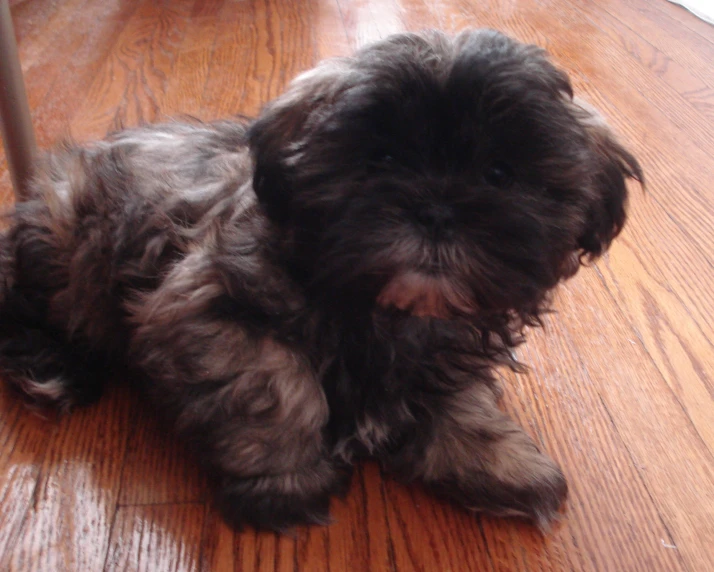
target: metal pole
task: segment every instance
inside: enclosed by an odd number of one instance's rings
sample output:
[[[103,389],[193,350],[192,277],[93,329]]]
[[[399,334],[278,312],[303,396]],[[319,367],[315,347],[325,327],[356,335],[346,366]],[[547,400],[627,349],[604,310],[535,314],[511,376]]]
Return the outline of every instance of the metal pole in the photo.
[[[7,161],[15,192],[16,201],[26,195],[27,185],[32,172],[33,159],[36,154],[36,144],[31,122],[27,97],[17,50],[16,40],[11,17],[8,0],[0,0],[0,124]]]

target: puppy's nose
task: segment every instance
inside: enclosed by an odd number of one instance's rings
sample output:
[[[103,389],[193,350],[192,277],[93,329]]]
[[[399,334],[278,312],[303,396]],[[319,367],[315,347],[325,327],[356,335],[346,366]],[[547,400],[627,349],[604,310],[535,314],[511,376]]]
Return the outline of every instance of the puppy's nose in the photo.
[[[451,236],[454,217],[454,212],[452,208],[445,205],[432,204],[430,205],[425,205],[418,209],[416,213],[417,220],[431,233],[439,238]]]

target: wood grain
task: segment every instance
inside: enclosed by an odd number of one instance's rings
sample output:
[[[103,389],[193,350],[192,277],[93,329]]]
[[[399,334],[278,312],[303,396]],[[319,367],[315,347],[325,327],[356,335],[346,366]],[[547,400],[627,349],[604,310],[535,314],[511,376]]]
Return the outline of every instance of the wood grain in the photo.
[[[117,510],[114,519],[110,544],[103,569],[107,572],[128,570],[150,572],[156,571],[171,572],[198,571],[200,567],[200,541],[203,522],[206,510],[202,504],[165,504],[150,506],[122,507]]]
[[[150,409],[136,403],[133,423],[129,431],[127,451],[123,463],[118,504],[124,506],[206,501],[208,497],[207,484],[195,463],[190,463],[186,449],[172,437],[165,427],[156,420]]]
[[[122,467],[129,427],[129,398],[124,391],[109,395],[95,410],[79,411],[55,424],[46,423],[46,452],[36,459],[38,474],[32,500],[27,509],[22,527],[0,561],[0,569],[36,571],[41,570],[71,571],[100,569],[106,556],[112,520],[116,508]]]
[[[14,395],[9,395],[4,388],[0,394],[0,466],[4,468],[0,474],[0,529],[3,533],[0,537],[0,555],[6,554],[8,548],[12,545],[20,531],[22,523],[29,508],[34,504],[37,483],[40,472],[40,465],[47,448],[47,426],[38,416],[28,415]]]
[[[398,485],[369,462],[356,470],[349,495],[332,503],[333,524],[324,528],[301,528],[286,536],[228,529],[212,506],[207,486],[190,456],[128,390],[114,389],[96,406],[59,419],[43,419],[23,408],[14,397],[0,390],[0,570],[425,571],[590,570],[711,571],[714,536],[714,200],[714,28],[664,0],[490,0],[160,0],[25,0],[12,7],[32,112],[40,144],[45,147],[69,135],[81,140],[100,137],[113,128],[185,113],[205,119],[255,113],[295,75],[324,57],[341,55],[392,32],[433,27],[454,31],[473,26],[490,26],[544,46],[571,75],[577,93],[597,106],[645,165],[648,184],[645,194],[633,188],[630,223],[609,254],[560,290],[545,330],[533,331],[518,357],[532,367],[525,375],[502,372],[506,393],[503,406],[562,466],[572,487],[565,517],[546,537],[522,522],[469,515],[418,488]],[[4,159],[0,154],[0,201],[11,197]]]

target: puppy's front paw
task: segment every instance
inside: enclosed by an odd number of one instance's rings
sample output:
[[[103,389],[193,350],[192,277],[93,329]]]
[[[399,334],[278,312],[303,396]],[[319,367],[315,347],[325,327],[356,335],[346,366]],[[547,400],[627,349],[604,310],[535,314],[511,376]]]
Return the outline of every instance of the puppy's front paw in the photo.
[[[561,470],[555,463],[541,454],[542,459],[538,466],[533,468],[533,473],[524,475],[524,482],[521,487],[513,490],[513,495],[520,507],[521,515],[526,517],[533,521],[542,531],[547,532],[552,524],[560,518],[559,510],[567,498],[568,490],[567,482]]]
[[[559,519],[559,510],[567,498],[568,490],[567,482],[560,468],[550,459],[533,448],[528,454],[518,459],[511,459],[509,472],[499,471],[490,475],[483,475],[478,479],[480,486],[484,491],[483,502],[477,502],[473,509],[482,510],[498,516],[513,516],[524,517],[532,521],[544,532],[549,530],[551,524]]]
[[[322,492],[311,494],[266,492],[260,493],[246,492],[244,486],[234,486],[226,489],[221,492],[217,501],[222,515],[228,524],[238,529],[246,525],[252,526],[257,529],[284,532],[298,525],[327,525],[330,521],[329,511],[330,499],[330,494]]]
[[[532,440],[520,429],[509,423],[508,428],[502,432],[489,438],[477,437],[471,442],[470,457],[450,455],[451,475],[431,483],[439,492],[453,499],[470,510],[487,513],[498,516],[527,518],[535,523],[542,530],[547,531],[550,524],[558,519],[558,512],[567,497],[568,487],[562,471],[551,459],[539,452]]]
[[[260,529],[284,532],[295,526],[317,524],[322,526],[330,523],[329,509],[331,496],[340,491],[341,483],[339,476],[328,466],[298,472],[249,478],[239,478],[225,477],[217,495],[217,505],[227,523],[237,528],[247,525]]]

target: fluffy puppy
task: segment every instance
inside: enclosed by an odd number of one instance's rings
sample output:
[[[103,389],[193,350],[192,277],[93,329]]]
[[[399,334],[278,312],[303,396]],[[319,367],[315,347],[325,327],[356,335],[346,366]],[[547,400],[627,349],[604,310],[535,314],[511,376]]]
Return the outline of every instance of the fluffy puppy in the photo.
[[[626,178],[642,179],[641,167],[596,117],[573,100],[569,79],[535,46],[523,45],[495,31],[479,30],[448,37],[440,33],[394,35],[347,58],[331,60],[302,75],[253,122],[176,123],[125,130],[90,146],[65,146],[38,163],[30,197],[17,205],[0,242],[0,362],[3,378],[36,405],[65,408],[97,399],[106,371],[122,367],[193,450],[214,481],[218,505],[229,522],[281,530],[294,524],[327,522],[330,495],[342,488],[354,459],[369,454],[405,481],[419,480],[471,510],[528,517],[543,525],[555,517],[568,489],[561,471],[497,405],[500,392],[491,369],[498,364],[516,365],[509,355],[525,326],[537,324],[553,287],[606,249],[625,223]]]

